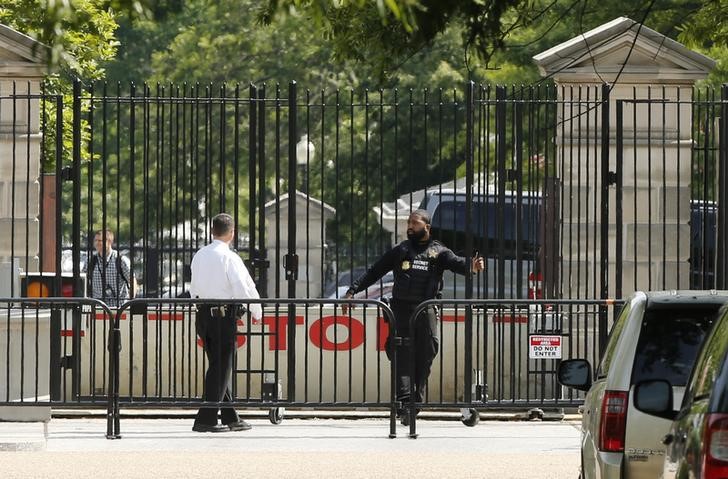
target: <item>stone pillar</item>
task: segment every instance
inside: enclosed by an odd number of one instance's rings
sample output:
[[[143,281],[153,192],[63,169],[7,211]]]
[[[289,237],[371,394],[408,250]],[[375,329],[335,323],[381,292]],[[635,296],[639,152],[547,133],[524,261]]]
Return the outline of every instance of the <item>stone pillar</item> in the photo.
[[[37,96],[40,92],[40,85],[47,70],[45,57],[46,47],[32,39],[4,25],[0,25],[0,262],[8,263],[13,258],[18,258],[21,269],[28,270],[38,270],[40,193],[39,178],[41,170],[40,160],[41,146],[40,117],[40,101]]]
[[[0,283],[3,296],[20,296],[18,277],[18,266],[26,271],[37,271],[40,237],[39,219],[40,205],[41,142],[40,121],[40,85],[47,68],[45,57],[46,47],[31,38],[0,24]],[[42,402],[49,400],[49,328],[48,311],[40,310],[39,320],[29,324],[27,316],[15,311],[5,311],[0,329],[0,334],[4,338],[0,343],[0,356],[8,357],[11,367],[9,380],[0,379],[0,395],[14,401]],[[50,419],[50,406],[14,406],[0,408],[0,421],[46,421]],[[30,353],[38,347],[38,355]],[[21,371],[24,371],[21,385]]]
[[[297,231],[297,239],[296,252],[299,258],[298,280],[296,284],[296,298],[308,297],[315,298],[323,296],[324,280],[321,273],[321,267],[325,258],[325,223],[335,215],[336,210],[329,205],[300,191],[296,191]],[[278,201],[272,200],[265,204],[267,258],[270,263],[270,267],[267,272],[266,296],[270,298],[279,297],[287,297],[287,284],[283,262],[283,256],[288,252],[288,207],[289,199],[288,194],[283,194]],[[276,271],[278,271],[278,283],[279,293],[276,297]],[[280,237],[276,235],[279,228]],[[280,228],[276,227],[277,221]]]
[[[639,289],[687,289],[689,285],[692,118],[692,87],[694,82],[707,76],[715,62],[628,18],[621,17],[533,57],[543,75],[554,78],[558,94],[557,159],[563,190],[562,206],[561,285],[564,298],[599,298],[600,278],[602,118],[601,113],[602,84],[610,84],[608,137],[609,171],[616,172],[619,155],[617,148],[618,125],[617,102],[622,101],[622,228],[617,228],[616,187],[609,185],[608,262],[608,297],[616,296],[617,232],[621,230],[622,298]]]

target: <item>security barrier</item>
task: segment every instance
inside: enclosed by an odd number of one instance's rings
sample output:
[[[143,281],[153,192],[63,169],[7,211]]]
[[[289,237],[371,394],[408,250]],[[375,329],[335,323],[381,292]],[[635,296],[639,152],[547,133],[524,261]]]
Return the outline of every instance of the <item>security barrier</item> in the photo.
[[[393,323],[392,311],[383,303],[372,300],[288,299],[238,300],[205,300],[206,304],[235,305],[244,307],[246,311],[238,320],[236,351],[234,362],[233,401],[225,406],[269,408],[271,422],[280,422],[285,407],[377,407],[390,409],[390,437],[396,437],[395,405],[390,364],[384,353],[384,345]],[[107,424],[107,438],[120,438],[120,409],[137,407],[150,408],[194,408],[215,404],[202,401],[206,362],[203,347],[195,332],[195,299],[134,299],[117,309],[110,337],[112,384],[109,394],[110,413]],[[247,311],[252,303],[261,304],[264,312],[262,320],[253,320]],[[355,307],[345,314],[341,310],[343,303]],[[96,321],[106,320],[105,315],[98,315]],[[99,345],[88,344],[89,349],[96,349]]]
[[[440,351],[434,361],[426,395],[421,402],[415,402],[414,382],[411,382],[408,408],[410,437],[417,437],[416,418],[418,410],[430,408],[460,408],[463,412],[463,422],[471,427],[479,421],[478,409],[512,409],[531,410],[542,413],[541,408],[577,407],[583,403],[584,394],[561,388],[556,381],[556,370],[559,360],[574,357],[589,358],[592,364],[598,364],[600,337],[606,335],[623,302],[610,300],[432,300],[419,304],[410,318],[409,329],[413,332],[418,316],[428,308],[436,308],[440,317],[439,325]],[[409,376],[413,377],[417,346],[408,340],[411,366]]]
[[[0,376],[0,406],[8,406],[82,408],[103,407],[107,405],[108,378],[111,373],[105,347],[106,333],[88,325],[94,323],[89,319],[97,315],[111,316],[111,310],[103,303],[92,298],[0,298],[0,356],[3,366]],[[101,345],[101,348],[92,348],[87,352],[92,361],[82,362],[81,346],[83,341]],[[98,393],[82,394],[81,383],[87,383]]]
[[[271,422],[280,423],[285,407],[382,408],[389,410],[390,437],[396,437],[396,412],[409,405],[409,435],[416,438],[416,410],[431,408],[461,408],[465,425],[475,425],[479,409],[530,409],[575,407],[583,403],[583,394],[558,387],[555,376],[558,360],[583,356],[597,364],[601,332],[607,330],[621,303],[612,301],[566,300],[432,300],[420,304],[410,320],[410,331],[416,316],[427,308],[437,307],[440,350],[434,361],[425,399],[420,403],[399,404],[396,398],[394,368],[384,353],[387,339],[396,334],[392,309],[375,300],[289,299],[236,300],[205,301],[213,304],[263,305],[263,319],[253,321],[247,312],[238,319],[233,388],[233,407],[269,409]],[[107,438],[120,438],[120,408],[198,408],[206,404],[202,399],[206,360],[203,347],[195,331],[195,301],[190,299],[134,299],[114,311],[98,300],[80,298],[0,299],[0,354],[6,367],[0,373],[0,406],[37,406],[71,408],[107,408]],[[343,313],[344,303],[354,307]],[[408,354],[417,354],[412,345]]]

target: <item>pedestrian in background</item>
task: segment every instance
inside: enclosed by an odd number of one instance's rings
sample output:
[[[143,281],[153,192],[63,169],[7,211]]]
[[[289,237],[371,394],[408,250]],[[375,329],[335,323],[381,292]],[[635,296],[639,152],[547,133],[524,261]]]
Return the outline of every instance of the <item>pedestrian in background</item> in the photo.
[[[85,269],[87,275],[88,289],[89,296],[102,301],[111,307],[117,307],[134,296],[136,289],[136,281],[131,272],[131,261],[113,248],[115,236],[113,231],[109,229],[95,231],[94,244],[96,252],[91,255]]]
[[[260,297],[255,285],[240,256],[229,248],[235,233],[234,220],[229,214],[221,213],[214,217],[212,223],[212,242],[198,251],[192,259],[191,268],[192,275],[190,289],[191,297],[201,299],[197,305],[196,326],[197,335],[203,340],[208,363],[203,392],[203,400],[207,402],[228,402],[232,400],[231,389],[231,379],[238,317],[243,315],[244,311],[239,304],[227,304],[205,303],[206,299],[256,299]],[[198,432],[207,432],[240,431],[250,429],[250,425],[240,418],[233,407],[223,407],[214,406],[199,408],[192,430]],[[260,304],[249,304],[248,309],[255,320],[262,319],[262,309]],[[222,424],[218,424],[218,410],[220,414]]]
[[[408,338],[413,341],[415,346],[414,382],[415,402],[422,402],[432,363],[439,350],[437,328],[438,310],[434,307],[426,308],[414,321],[414,331],[409,330],[410,317],[419,303],[436,297],[440,289],[444,270],[449,270],[463,275],[483,271],[485,267],[483,257],[473,257],[469,264],[465,257],[458,256],[442,244],[430,237],[431,220],[428,211],[417,209],[410,214],[407,224],[407,239],[387,252],[369,268],[367,272],[353,283],[345,295],[345,299],[350,299],[357,293],[364,290],[390,271],[394,272],[394,282],[390,304],[396,323],[397,336]],[[404,404],[410,400],[410,363],[409,346],[396,346],[397,356],[397,400]],[[408,417],[401,408],[398,412],[404,424],[408,424]],[[388,343],[386,349],[390,360],[393,346]],[[347,313],[348,308],[345,304],[342,309]]]

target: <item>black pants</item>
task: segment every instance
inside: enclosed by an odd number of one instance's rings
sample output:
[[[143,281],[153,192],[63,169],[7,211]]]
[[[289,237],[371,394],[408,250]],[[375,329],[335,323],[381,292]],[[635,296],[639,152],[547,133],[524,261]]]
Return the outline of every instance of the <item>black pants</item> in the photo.
[[[236,321],[235,315],[231,311],[224,317],[212,317],[208,306],[201,305],[196,316],[196,333],[204,342],[204,348],[208,361],[208,368],[206,373],[203,394],[203,400],[211,402],[228,402],[232,400],[230,387],[235,345]],[[216,425],[219,410],[223,424],[229,424],[239,420],[237,413],[233,407],[201,407],[198,412],[194,424]]]
[[[392,299],[390,304],[395,318],[398,336],[408,338],[414,343],[415,352],[413,365],[409,346],[401,345],[397,347],[397,401],[408,401],[410,397],[410,379],[413,374],[414,380],[415,401],[421,402],[424,397],[428,378],[430,374],[432,363],[439,350],[439,341],[437,331],[437,311],[432,306],[419,314],[414,324],[414,331],[410,331],[409,323],[410,317],[418,304]],[[387,343],[387,350],[391,359],[391,345]]]

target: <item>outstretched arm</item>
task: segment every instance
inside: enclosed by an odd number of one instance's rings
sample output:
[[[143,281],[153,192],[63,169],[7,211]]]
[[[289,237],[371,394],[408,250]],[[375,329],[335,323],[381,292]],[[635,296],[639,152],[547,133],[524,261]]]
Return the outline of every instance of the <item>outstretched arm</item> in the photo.
[[[386,253],[369,268],[366,273],[359,278],[355,280],[345,294],[344,299],[351,299],[357,293],[366,289],[377,281],[388,272],[394,269],[398,256],[396,248],[393,248]],[[344,304],[342,310],[344,314],[348,314],[348,305]]]
[[[485,263],[483,257],[475,253],[471,260],[470,265],[467,264],[467,258],[455,255],[452,251],[448,249],[441,253],[440,258],[443,268],[464,275],[470,272],[476,273],[485,270]]]

